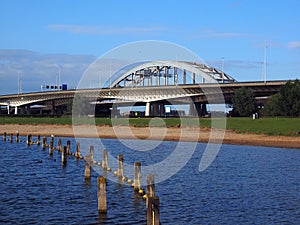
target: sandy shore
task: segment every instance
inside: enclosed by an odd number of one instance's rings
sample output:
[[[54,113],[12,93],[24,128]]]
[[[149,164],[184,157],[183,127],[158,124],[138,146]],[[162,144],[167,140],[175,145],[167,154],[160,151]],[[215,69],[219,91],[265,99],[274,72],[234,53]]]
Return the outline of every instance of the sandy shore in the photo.
[[[75,126],[74,128],[70,125],[26,125],[10,124],[8,125],[0,125],[1,133],[5,132],[8,134],[12,133],[15,134],[17,130],[20,135],[25,135],[30,134],[34,135],[49,136],[52,134],[63,137],[89,137],[112,138],[146,139],[159,140],[186,141],[190,141],[209,142],[207,141],[229,144],[241,145],[264,146],[277,147],[292,148],[296,148],[300,149],[300,137],[282,136],[274,136],[251,134],[244,134],[238,133],[228,130],[224,131],[220,130],[216,130],[212,133],[210,129],[186,128],[147,128],[125,127],[121,126],[117,127],[111,127],[101,126],[93,127],[86,125]]]

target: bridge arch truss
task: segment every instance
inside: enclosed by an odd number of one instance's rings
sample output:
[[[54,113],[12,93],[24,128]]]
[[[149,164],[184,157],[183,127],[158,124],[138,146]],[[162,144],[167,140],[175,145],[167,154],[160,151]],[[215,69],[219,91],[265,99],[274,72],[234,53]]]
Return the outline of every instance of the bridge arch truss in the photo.
[[[168,60],[166,61],[156,61],[144,62],[137,65],[135,63],[132,68],[126,69],[128,70],[123,69],[119,71],[113,76],[117,75],[117,78],[110,84],[110,88],[123,87],[153,86],[165,86],[193,84],[214,83],[232,83],[237,81],[232,77],[222,71],[204,64],[198,64],[194,62],[176,61],[172,61]]]

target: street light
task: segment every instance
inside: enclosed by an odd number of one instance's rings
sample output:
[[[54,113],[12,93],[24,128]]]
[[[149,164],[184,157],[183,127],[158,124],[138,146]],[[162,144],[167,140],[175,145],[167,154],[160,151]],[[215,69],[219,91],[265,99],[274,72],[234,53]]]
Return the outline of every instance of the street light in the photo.
[[[268,48],[267,44],[265,44],[264,51],[264,61],[263,66],[264,64],[263,69],[263,79],[264,83],[266,83],[267,75],[267,48]]]
[[[222,59],[222,83],[224,83],[224,57],[220,58]]]
[[[18,93],[19,95],[22,91],[21,84],[20,71],[18,71]]]
[[[57,90],[61,89],[60,88],[60,82],[61,70],[60,65],[56,64],[55,65],[58,69],[58,75],[57,73],[58,78],[56,80]]]

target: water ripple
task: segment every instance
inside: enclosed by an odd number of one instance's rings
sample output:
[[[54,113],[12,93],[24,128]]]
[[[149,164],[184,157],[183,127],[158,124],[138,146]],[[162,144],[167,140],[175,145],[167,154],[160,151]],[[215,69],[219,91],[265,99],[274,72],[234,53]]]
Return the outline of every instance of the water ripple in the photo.
[[[205,144],[198,144],[197,149],[192,158],[178,173],[167,180],[156,185],[156,193],[160,198],[161,224],[300,224],[300,164],[300,151],[285,149],[258,147],[223,145],[219,154],[211,166],[206,170],[200,173],[198,170],[199,160],[205,148]],[[90,183],[85,182],[83,176],[84,161],[69,157],[66,167],[62,167],[60,154],[55,153],[50,157],[47,151],[42,151],[41,147],[35,146],[26,147],[24,143],[17,143],[11,144],[0,140],[0,184],[0,224],[7,224],[146,224],[145,201],[138,195],[134,195],[131,187],[107,180],[107,193],[108,215],[98,215],[97,208],[97,173],[93,170]],[[115,158],[122,150],[126,162],[132,163],[137,160],[149,165],[165,158],[172,152],[177,143],[165,142],[154,151],[142,152],[132,151],[123,146],[116,140],[103,139],[105,145],[112,148],[110,152]],[[100,150],[95,147],[95,158],[100,162]],[[73,138],[70,145],[75,146],[75,142]],[[116,164],[111,166],[116,169]]]

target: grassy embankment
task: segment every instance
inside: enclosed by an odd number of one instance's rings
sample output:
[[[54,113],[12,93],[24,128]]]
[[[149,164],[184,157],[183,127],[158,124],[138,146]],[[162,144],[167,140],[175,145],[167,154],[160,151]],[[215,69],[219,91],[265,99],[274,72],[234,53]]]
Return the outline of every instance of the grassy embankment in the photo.
[[[227,118],[227,129],[235,131],[239,133],[251,133],[273,135],[300,136],[300,118],[263,118],[256,120],[251,119],[253,118]],[[150,125],[152,126],[156,126],[179,127],[180,125],[192,127],[194,126],[198,126],[200,121],[201,127],[211,127],[211,119],[203,118],[199,119],[195,118],[185,118],[180,121],[180,118],[161,119],[139,118],[129,118],[129,125],[137,127],[145,127]],[[72,118],[52,118],[14,117],[0,117],[0,124],[49,124],[72,125]],[[116,125],[126,126],[128,122],[127,118],[113,119],[113,121],[107,118],[95,118],[95,122],[97,125],[110,126],[113,124]],[[80,124],[85,123],[89,124],[94,122],[94,118],[87,119],[81,119],[77,122]]]

